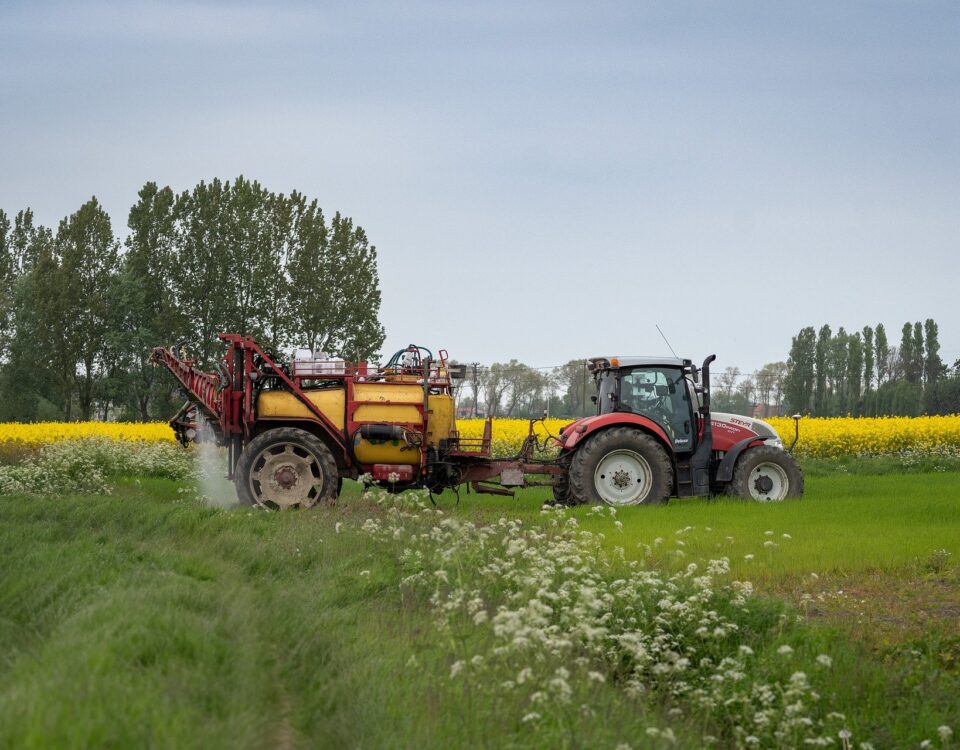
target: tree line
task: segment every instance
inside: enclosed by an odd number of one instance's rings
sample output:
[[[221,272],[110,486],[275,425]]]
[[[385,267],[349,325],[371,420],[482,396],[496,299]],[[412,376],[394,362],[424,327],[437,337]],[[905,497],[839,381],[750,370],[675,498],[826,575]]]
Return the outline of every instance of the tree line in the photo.
[[[960,360],[949,369],[940,358],[939,329],[933,318],[921,322],[905,322],[902,327],[899,346],[890,344],[884,325],[866,326],[860,331],[848,332],[842,326],[834,333],[829,325],[803,328],[793,339],[787,364],[785,395],[790,410],[817,416],[916,416],[922,414],[944,414],[960,412]]]
[[[353,360],[374,357],[385,339],[379,319],[380,293],[376,250],[361,227],[339,213],[328,219],[316,202],[297,192],[275,193],[241,176],[234,180],[202,182],[181,194],[147,181],[128,213],[126,238],[117,238],[110,217],[94,196],[52,229],[36,223],[31,208],[21,210],[11,217],[0,209],[0,420],[123,418],[143,420],[168,416],[176,398],[170,379],[148,361],[151,347],[187,338],[191,354],[206,366],[223,351],[215,335],[222,331],[253,335],[272,349],[302,344]]]
[[[562,366],[550,368],[532,367],[515,359],[503,363],[496,362],[488,366],[477,363],[462,364],[465,376],[456,390],[459,417],[538,418],[546,412],[552,417],[577,417],[594,413],[595,407],[590,399],[595,390],[591,375],[586,368],[587,360],[571,360]]]

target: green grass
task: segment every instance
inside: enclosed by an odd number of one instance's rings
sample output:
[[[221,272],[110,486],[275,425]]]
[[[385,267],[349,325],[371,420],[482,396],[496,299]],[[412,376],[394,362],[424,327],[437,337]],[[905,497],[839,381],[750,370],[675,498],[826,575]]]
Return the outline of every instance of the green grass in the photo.
[[[624,547],[629,559],[643,556],[638,546],[662,538],[655,557],[659,564],[680,568],[697,559],[728,555],[733,573],[756,583],[774,584],[812,573],[841,575],[863,572],[921,572],[934,551],[946,548],[955,562],[960,556],[960,473],[936,473],[921,475],[850,475],[812,479],[804,499],[764,505],[731,498],[673,500],[666,506],[623,508],[616,515],[623,524],[622,534],[612,531],[606,512],[598,520],[589,507],[577,507],[572,512],[587,529],[605,531],[610,544]],[[461,494],[460,502],[449,492],[438,498],[439,507],[489,520],[504,514],[536,520],[543,503],[552,501],[548,489],[530,489],[512,498]],[[349,488],[347,497],[356,497],[357,490]],[[682,558],[674,556],[677,549],[685,553]],[[743,559],[753,553],[753,562]],[[777,546],[763,546],[768,540]]]
[[[357,486],[349,486],[336,508],[278,514],[204,507],[178,494],[179,484],[164,480],[124,481],[112,497],[0,498],[0,747],[396,747],[539,746],[523,727],[499,725],[489,706],[474,706],[446,680],[450,662],[447,645],[436,638],[424,603],[400,597],[395,564],[362,533],[335,533],[338,521],[350,529],[378,509],[361,500]],[[821,652],[833,655],[835,666],[825,687],[826,700],[848,715],[858,738],[873,737],[876,748],[914,745],[945,722],[960,731],[957,664],[958,560],[960,556],[960,474],[811,477],[804,500],[771,506],[712,499],[621,511],[622,534],[584,508],[573,511],[584,527],[602,531],[635,558],[657,537],[665,539],[652,555],[656,564],[672,567],[721,555],[730,557],[734,574],[754,581],[770,595],[795,601],[797,593],[832,595],[809,607],[813,615],[801,626],[784,619],[783,634],[808,661]],[[642,727],[663,717],[617,714],[611,685],[595,695],[599,716],[579,723],[566,746],[615,746],[617,738],[629,738],[635,748],[648,746]],[[482,522],[507,515],[539,523],[546,490],[527,490],[514,499],[449,493],[437,499],[441,508]],[[871,638],[873,616],[908,617],[903,608],[931,613],[920,625],[906,619],[884,641]],[[894,602],[879,612],[832,594],[852,586]],[[930,561],[939,547],[953,554],[943,566]]]

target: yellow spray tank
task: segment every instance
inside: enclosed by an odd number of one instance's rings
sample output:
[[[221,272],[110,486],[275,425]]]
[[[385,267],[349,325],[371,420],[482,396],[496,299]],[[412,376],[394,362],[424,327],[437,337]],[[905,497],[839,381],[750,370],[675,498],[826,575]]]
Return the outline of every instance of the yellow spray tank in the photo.
[[[415,466],[421,465],[421,446],[411,444],[401,436],[365,439],[359,432],[364,425],[383,425],[399,427],[411,433],[423,434],[425,391],[421,377],[404,374],[383,374],[376,379],[359,382],[349,379],[328,381],[319,386],[303,388],[304,394],[349,441],[356,460],[364,464],[393,464]],[[450,393],[426,393],[427,428],[424,443],[439,449],[440,441],[457,436],[454,399]],[[257,419],[271,421],[315,420],[315,416],[294,394],[280,389],[260,392],[256,403]],[[439,371],[438,376],[445,379],[447,372]]]

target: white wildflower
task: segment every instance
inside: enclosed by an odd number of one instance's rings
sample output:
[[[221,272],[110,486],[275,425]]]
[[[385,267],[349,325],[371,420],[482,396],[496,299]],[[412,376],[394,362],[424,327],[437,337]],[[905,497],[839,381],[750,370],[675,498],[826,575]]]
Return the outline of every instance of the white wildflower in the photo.
[[[450,674],[450,678],[453,679],[463,671],[465,664],[463,660],[457,660],[451,667]]]
[[[937,728],[937,732],[939,737],[943,743],[949,742],[953,736],[953,731],[951,727],[947,725],[942,725]]]
[[[335,527],[335,533],[338,534],[341,532],[342,527],[342,523],[340,522],[336,522]]]
[[[832,665],[832,659],[829,655],[821,654],[816,657],[816,662],[820,665],[829,669]]]
[[[789,656],[793,654],[794,650],[788,645],[781,645],[777,651],[778,654],[784,656]]]
[[[744,560],[749,561],[753,560],[754,558],[754,554],[747,554],[745,555],[744,556]]]

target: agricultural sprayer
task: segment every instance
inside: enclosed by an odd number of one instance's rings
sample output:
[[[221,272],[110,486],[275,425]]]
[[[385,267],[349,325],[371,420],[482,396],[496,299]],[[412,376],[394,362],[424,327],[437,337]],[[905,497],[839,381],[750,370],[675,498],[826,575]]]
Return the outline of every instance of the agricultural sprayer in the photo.
[[[518,453],[508,459],[492,456],[492,420],[486,419],[482,438],[463,438],[457,431],[452,376],[446,353],[412,345],[378,367],[335,359],[296,359],[285,365],[248,336],[220,334],[227,351],[212,373],[199,369],[182,347],[154,348],[151,358],[174,374],[188,400],[171,424],[179,440],[187,444],[204,426],[227,451],[229,472],[241,502],[277,509],[310,506],[337,498],[343,479],[365,477],[393,492],[422,487],[434,492],[466,485],[476,492],[510,495],[515,487],[551,484],[556,501],[565,503],[602,502],[617,506],[663,503],[670,497],[701,496],[724,491],[763,502],[802,495],[803,477],[799,467],[769,424],[749,417],[715,413],[710,410],[710,365],[715,357],[708,357],[700,368],[680,358],[593,358],[588,365],[596,385],[597,414],[574,421],[541,444],[534,432],[534,421]]]

